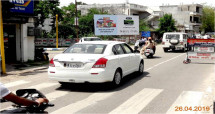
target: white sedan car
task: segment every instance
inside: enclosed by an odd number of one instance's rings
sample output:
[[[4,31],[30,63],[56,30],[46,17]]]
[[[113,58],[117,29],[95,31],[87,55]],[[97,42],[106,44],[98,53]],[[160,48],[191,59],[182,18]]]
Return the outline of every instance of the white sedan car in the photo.
[[[91,42],[87,42],[77,43],[70,47],[61,54],[56,55],[55,57],[51,59],[48,71],[49,78],[57,81],[61,84],[76,83],[95,83],[112,82],[112,84],[116,86],[120,85],[121,81],[123,77],[129,74],[138,71],[141,75],[144,70],[144,61],[140,55],[140,53],[134,53],[131,47],[124,42],[110,41],[93,41]]]

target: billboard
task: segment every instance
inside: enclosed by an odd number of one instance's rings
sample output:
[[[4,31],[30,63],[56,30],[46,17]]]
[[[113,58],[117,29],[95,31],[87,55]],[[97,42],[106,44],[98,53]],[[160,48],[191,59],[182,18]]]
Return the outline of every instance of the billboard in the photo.
[[[12,8],[9,10],[12,12],[18,13],[33,14],[34,12],[34,0],[8,0],[16,6]]]
[[[142,37],[146,37],[146,38],[151,36],[151,32],[149,31],[142,31],[141,37],[142,35]]]
[[[95,35],[139,35],[139,16],[135,16],[117,15],[94,15],[94,21]]]

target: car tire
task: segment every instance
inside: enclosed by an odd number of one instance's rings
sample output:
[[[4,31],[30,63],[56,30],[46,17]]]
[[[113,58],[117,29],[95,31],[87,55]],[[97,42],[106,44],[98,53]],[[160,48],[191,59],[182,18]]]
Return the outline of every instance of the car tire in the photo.
[[[112,82],[112,86],[116,87],[120,85],[122,80],[122,72],[121,74],[120,70],[117,69],[114,75],[113,81]]]
[[[61,86],[65,87],[69,85],[69,83],[65,82],[58,82],[62,85]]]
[[[138,73],[139,75],[143,74],[144,70],[144,63],[141,61],[139,65],[139,69]]]
[[[168,49],[166,48],[162,49],[165,51],[163,52],[168,52]]]

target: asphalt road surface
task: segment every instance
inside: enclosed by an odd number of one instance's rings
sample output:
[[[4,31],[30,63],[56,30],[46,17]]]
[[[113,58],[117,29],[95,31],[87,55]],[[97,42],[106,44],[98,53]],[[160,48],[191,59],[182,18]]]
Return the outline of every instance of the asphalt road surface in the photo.
[[[46,95],[47,97],[55,106],[46,110],[52,114],[60,114],[83,113],[89,113],[93,114],[97,113],[124,114],[136,114],[140,113],[147,114],[164,114],[173,114],[177,113],[184,114],[191,114],[200,113],[213,114],[213,88],[215,69],[215,65],[214,61],[194,60],[189,64],[183,64],[183,60],[185,59],[186,53],[182,52],[170,52],[164,53],[161,46],[157,46],[157,51],[153,59],[144,58],[145,66],[143,75],[132,74],[125,78],[121,86],[117,88],[112,88],[107,84],[72,84],[67,87],[61,87],[59,83],[48,79],[47,69],[34,72],[25,73],[18,76],[9,76],[5,78],[1,78],[1,82],[5,84],[12,92],[22,88],[36,88]],[[0,103],[2,109],[10,107],[12,103]],[[57,53],[55,51],[52,55]]]

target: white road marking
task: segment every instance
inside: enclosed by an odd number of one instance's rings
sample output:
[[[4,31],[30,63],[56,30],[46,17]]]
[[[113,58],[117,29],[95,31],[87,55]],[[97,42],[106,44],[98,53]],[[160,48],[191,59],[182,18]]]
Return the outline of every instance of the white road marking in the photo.
[[[169,109],[166,114],[191,114],[200,113],[200,111],[193,111],[195,108],[195,106],[201,106],[201,102],[203,98],[204,93],[203,92],[187,91],[183,91],[180,95],[172,105]],[[177,107],[182,107],[183,110],[187,110],[187,109],[184,108],[186,107],[192,107],[192,111],[189,110],[190,111],[176,111]]]
[[[30,83],[29,81],[21,80],[13,82],[12,82],[5,84],[4,83],[5,87],[7,87],[8,88],[20,85]]]
[[[144,88],[143,90],[136,94],[121,105],[109,113],[110,114],[137,114],[145,107],[158,95],[164,90],[160,89],[154,89]]]
[[[148,71],[156,67],[160,66],[160,65],[175,59],[183,55],[185,55],[185,53],[184,53],[182,54],[181,54],[168,60],[164,61],[153,66],[145,70],[146,71]]]
[[[28,87],[29,88],[31,88],[39,90],[53,86],[58,85],[58,83],[49,83],[46,82],[36,85]]]
[[[52,101],[60,97],[67,95],[69,92],[65,91],[56,91],[45,95],[46,97],[49,101]]]
[[[53,114],[72,114],[77,112],[81,110],[82,109],[87,108],[85,107],[90,106],[98,102],[99,101],[103,100],[109,97],[115,93],[113,92],[109,93],[95,93],[91,95],[87,98],[77,102],[71,104],[57,110],[53,112],[50,113]]]

